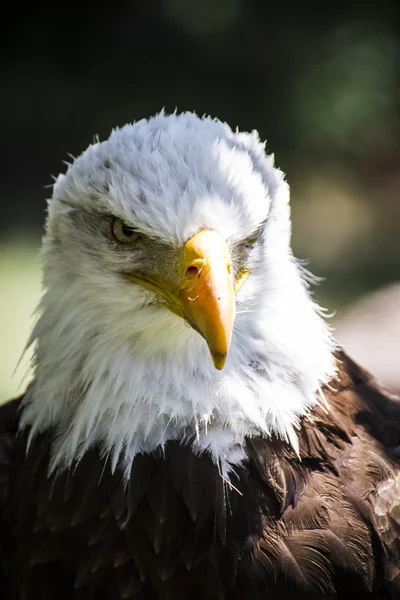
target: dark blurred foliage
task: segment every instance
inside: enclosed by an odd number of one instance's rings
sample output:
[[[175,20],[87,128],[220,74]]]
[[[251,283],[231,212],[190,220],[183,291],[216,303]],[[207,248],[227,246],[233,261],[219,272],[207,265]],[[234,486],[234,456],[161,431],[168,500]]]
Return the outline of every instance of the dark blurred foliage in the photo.
[[[1,66],[1,125],[3,130],[1,192],[3,217],[0,221],[2,239],[19,236],[27,228],[36,241],[41,233],[46,198],[52,191],[43,187],[65,167],[61,161],[84,150],[97,133],[103,140],[113,127],[150,115],[162,109],[195,110],[198,114],[208,113],[244,130],[257,128],[291,183],[295,226],[294,245],[297,255],[311,257],[314,271],[328,277],[322,296],[333,296],[338,303],[372,287],[399,277],[400,191],[400,106],[399,83],[400,5],[398,0],[355,2],[341,0],[334,3],[252,0],[115,0],[107,4],[72,1],[65,3],[7,3],[7,21],[3,10]]]

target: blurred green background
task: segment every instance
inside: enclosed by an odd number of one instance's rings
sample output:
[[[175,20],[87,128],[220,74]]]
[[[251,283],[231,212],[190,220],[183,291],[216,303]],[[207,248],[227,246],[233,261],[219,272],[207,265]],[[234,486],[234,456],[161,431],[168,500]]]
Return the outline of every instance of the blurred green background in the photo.
[[[331,310],[341,311],[363,294],[399,278],[400,250],[400,99],[399,90],[400,7],[397,0],[370,2],[337,1],[333,3],[253,0],[115,0],[106,4],[72,1],[48,7],[44,4],[8,5],[9,15],[2,34],[0,116],[4,139],[2,154],[0,242],[1,260],[0,285],[0,400],[16,392],[28,365],[27,357],[11,377],[29,334],[33,311],[40,295],[40,263],[37,259],[47,198],[51,195],[51,177],[66,169],[62,162],[84,150],[96,134],[103,140],[114,126],[150,115],[162,109],[195,110],[198,114],[208,113],[244,130],[257,128],[291,185],[295,253],[302,258],[310,258],[312,272],[327,278],[316,291],[316,298]]]

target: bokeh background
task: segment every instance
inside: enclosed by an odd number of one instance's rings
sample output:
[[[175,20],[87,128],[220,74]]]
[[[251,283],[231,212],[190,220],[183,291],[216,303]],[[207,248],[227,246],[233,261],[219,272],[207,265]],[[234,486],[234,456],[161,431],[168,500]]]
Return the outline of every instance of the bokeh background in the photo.
[[[11,376],[27,339],[40,290],[40,263],[37,258],[47,198],[51,195],[52,176],[66,169],[63,163],[84,150],[96,134],[103,140],[113,127],[150,115],[162,109],[194,110],[199,114],[208,113],[244,130],[257,129],[286,175],[292,190],[293,244],[296,255],[309,259],[313,272],[326,278],[315,291],[317,300],[337,315],[332,320],[346,346],[385,382],[400,389],[400,286],[400,241],[400,5],[397,0],[358,2],[338,0],[334,3],[256,0],[114,0],[105,4],[72,0],[48,6],[44,3],[8,4],[8,17],[2,32],[0,115],[3,136],[0,187],[2,217],[0,221],[0,400],[16,392],[27,369],[27,356]]]

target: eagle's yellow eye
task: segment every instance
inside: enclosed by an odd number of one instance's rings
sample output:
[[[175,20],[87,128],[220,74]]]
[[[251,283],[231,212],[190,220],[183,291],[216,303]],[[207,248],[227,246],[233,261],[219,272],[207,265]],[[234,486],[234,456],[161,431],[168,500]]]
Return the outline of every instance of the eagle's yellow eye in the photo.
[[[112,223],[112,232],[115,239],[118,243],[125,245],[133,244],[140,238],[140,234],[134,230],[134,228],[118,218],[115,218]]]

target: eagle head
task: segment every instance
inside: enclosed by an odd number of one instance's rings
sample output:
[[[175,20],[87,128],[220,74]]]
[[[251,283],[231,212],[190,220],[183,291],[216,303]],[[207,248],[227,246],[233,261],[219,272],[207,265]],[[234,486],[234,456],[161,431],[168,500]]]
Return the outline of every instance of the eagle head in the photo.
[[[207,452],[226,470],[241,460],[244,436],[278,435],[296,447],[298,421],[317,401],[318,389],[332,377],[335,369],[330,331],[309,295],[307,275],[293,256],[290,245],[289,187],[256,133],[239,133],[217,120],[188,113],[167,115],[163,113],[113,131],[107,141],[94,143],[57,178],[49,208],[43,245],[44,291],[31,341],[35,346],[35,381],[26,399],[21,426],[31,428],[31,437],[47,428],[54,428],[53,467],[69,465],[95,443],[111,454],[114,468],[121,460],[128,467],[137,452],[149,452],[173,438],[192,445],[196,452]]]

